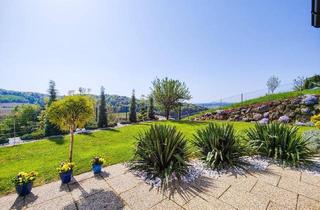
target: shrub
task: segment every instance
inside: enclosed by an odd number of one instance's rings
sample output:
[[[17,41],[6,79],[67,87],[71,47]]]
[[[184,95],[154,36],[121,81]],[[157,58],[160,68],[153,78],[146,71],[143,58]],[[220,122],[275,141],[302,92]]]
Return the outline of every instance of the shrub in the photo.
[[[33,132],[29,134],[25,134],[22,136],[21,137],[22,140],[34,140],[41,139],[45,137],[44,131],[43,130],[40,130]]]
[[[57,169],[58,172],[61,173],[66,173],[73,170],[73,169],[75,165],[73,162],[69,162],[65,163],[67,162],[62,162],[58,168]]]
[[[117,126],[117,123],[115,122],[110,122],[109,124],[108,122],[108,127],[113,127]]]
[[[302,138],[310,142],[309,147],[312,151],[319,154],[320,152],[320,130],[310,130],[305,132],[304,131]]]
[[[185,138],[181,132],[177,131],[175,127],[168,126],[164,125],[152,125],[151,128],[143,133],[139,133],[138,137],[136,137],[137,141],[137,145],[134,158],[131,162],[130,167],[131,169],[145,172],[148,179],[153,179],[160,178],[161,182],[161,187],[167,187],[170,182],[175,179],[180,180],[182,176],[186,174],[188,170],[188,165],[187,163],[190,157],[190,153],[187,147],[187,142]]]
[[[218,170],[230,167],[242,167],[246,164],[239,158],[245,154],[245,150],[241,147],[239,142],[235,134],[235,131],[233,126],[229,124],[225,124],[221,125],[213,123],[210,123],[206,128],[197,130],[194,136],[193,144],[199,149],[201,155],[201,159],[207,164],[207,166],[213,169],[218,169]]]
[[[249,128],[246,132],[246,137],[249,141],[250,145],[259,153],[266,156],[279,160],[284,164],[297,165],[304,162],[307,162],[312,155],[311,151],[308,147],[309,142],[301,137],[297,132],[299,128],[277,123],[271,123],[266,125],[256,124],[254,128]]]
[[[24,172],[19,172],[16,177],[13,178],[12,181],[15,185],[21,185],[29,183],[29,182],[33,182],[36,178],[36,176],[39,174],[36,172],[32,172],[28,173]]]
[[[9,142],[9,139],[5,136],[0,136],[0,144],[5,144]]]

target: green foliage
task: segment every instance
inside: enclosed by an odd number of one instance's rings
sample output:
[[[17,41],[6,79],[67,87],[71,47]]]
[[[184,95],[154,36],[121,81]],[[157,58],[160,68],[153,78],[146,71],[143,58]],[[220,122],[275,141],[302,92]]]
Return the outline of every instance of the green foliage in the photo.
[[[137,118],[138,116],[139,121],[146,121],[148,119],[148,115],[146,105],[144,98],[142,101],[141,99],[140,109],[140,113],[139,111]]]
[[[5,144],[9,142],[9,139],[4,135],[0,135],[0,144]]]
[[[72,171],[75,166],[76,165],[72,162],[62,162],[58,168],[57,169],[58,172],[61,173],[66,173],[70,171]]]
[[[50,122],[59,126],[63,130],[74,130],[77,128],[83,128],[85,124],[91,120],[93,116],[94,104],[91,98],[87,96],[81,95],[74,95],[72,96],[67,96],[59,100],[52,103],[48,110],[48,117]]]
[[[104,90],[105,90],[103,86],[102,85],[101,90],[100,99],[98,115],[98,127],[100,128],[104,128],[108,126],[107,118],[106,105],[105,94]]]
[[[194,136],[193,144],[199,149],[201,155],[201,159],[207,164],[207,166],[213,169],[219,169],[217,170],[233,167],[241,167],[246,164],[239,158],[245,154],[245,150],[241,147],[238,139],[237,139],[233,125],[229,124],[224,124],[220,125],[215,123],[211,123],[205,128],[197,130]]]
[[[153,96],[150,96],[149,99],[148,115],[148,118],[152,120],[156,119],[155,118],[155,116],[154,103]]]
[[[157,79],[152,82],[153,85],[152,90],[152,94],[155,100],[159,105],[160,107],[165,113],[166,118],[169,119],[170,111],[171,111],[177,107],[185,100],[187,100],[191,99],[191,96],[189,90],[184,82],[180,82],[179,80],[168,79],[167,77],[163,79]]]
[[[22,135],[21,138],[23,140],[36,140],[41,139],[45,137],[44,131],[42,130],[37,130],[37,131],[27,134]]]
[[[33,171],[29,173],[23,172],[19,172],[12,180],[12,182],[16,185],[21,185],[29,183],[34,181],[38,175],[38,173]]]
[[[98,156],[94,157],[90,162],[91,162],[91,165],[96,165],[94,164],[101,165],[102,165],[106,162],[104,158]]]
[[[131,163],[131,169],[136,170],[142,171],[146,172],[148,178],[153,179],[157,177],[163,181],[161,183],[163,187],[167,186],[174,177],[180,180],[181,177],[187,173],[188,167],[187,163],[190,157],[190,153],[187,147],[187,142],[185,138],[181,132],[177,131],[175,127],[172,127],[164,125],[152,125],[150,129],[143,133],[139,133],[137,140],[137,145],[135,154],[134,158]]]
[[[246,139],[249,140],[249,144],[259,153],[266,156],[279,160],[284,164],[295,165],[306,162],[313,156],[312,152],[309,148],[309,141],[301,137],[298,133],[298,127],[291,127],[287,125],[278,123],[271,123],[266,125],[256,124],[254,128],[249,128],[246,133]]]
[[[316,87],[320,87],[320,75],[314,75],[314,76],[307,78],[304,83],[304,89],[311,89]]]
[[[60,130],[55,124],[51,123],[47,117],[46,110],[43,110],[42,115],[43,113],[44,121],[44,128],[45,136],[50,136],[62,134]],[[50,107],[51,104],[57,100],[57,92],[55,82],[52,80],[50,80],[49,83],[49,87],[48,91],[49,95],[47,106],[46,108]]]
[[[132,94],[130,106],[129,121],[132,122],[137,122],[136,109],[136,103],[135,92],[133,89]]]

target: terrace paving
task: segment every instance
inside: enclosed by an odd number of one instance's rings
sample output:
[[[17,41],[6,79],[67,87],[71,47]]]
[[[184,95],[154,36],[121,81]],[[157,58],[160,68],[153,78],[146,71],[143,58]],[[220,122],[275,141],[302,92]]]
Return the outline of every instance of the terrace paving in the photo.
[[[268,166],[267,170],[262,172],[252,171],[245,175],[226,174],[216,178],[202,176],[192,183],[180,185],[177,185],[170,190],[163,192],[151,187],[142,180],[131,173],[124,164],[117,164],[103,169],[103,173],[99,175],[94,175],[90,172],[75,176],[71,183],[63,185],[59,182],[54,182],[34,188],[31,194],[25,197],[19,197],[15,194],[0,197],[0,210],[13,209],[46,209],[80,210],[85,209],[118,209],[145,210],[149,209],[156,210],[172,210],[190,209],[194,210],[215,209],[261,209],[265,210],[300,209],[320,210],[320,176],[304,172],[301,172],[289,169],[284,169],[275,165]]]

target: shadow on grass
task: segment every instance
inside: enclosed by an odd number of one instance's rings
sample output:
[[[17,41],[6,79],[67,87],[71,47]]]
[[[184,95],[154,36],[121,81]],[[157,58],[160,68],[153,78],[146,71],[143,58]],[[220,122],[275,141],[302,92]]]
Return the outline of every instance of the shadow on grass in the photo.
[[[180,120],[181,121],[177,120],[171,120],[167,122],[172,122],[172,123],[184,125],[197,126],[201,125],[208,124],[208,122],[200,121],[194,121]]]
[[[64,136],[58,136],[54,137],[49,137],[48,140],[57,144],[61,145],[65,143],[64,138]]]

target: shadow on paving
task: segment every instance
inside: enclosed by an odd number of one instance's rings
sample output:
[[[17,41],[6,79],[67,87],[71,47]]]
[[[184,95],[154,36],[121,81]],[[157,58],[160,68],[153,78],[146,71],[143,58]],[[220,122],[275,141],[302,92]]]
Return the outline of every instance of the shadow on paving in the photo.
[[[18,196],[15,201],[10,208],[10,209],[14,209],[19,210],[25,209],[26,206],[30,203],[32,203],[38,199],[38,196],[33,194],[32,191],[30,194],[24,197]]]
[[[121,198],[115,193],[111,190],[95,189],[90,190],[90,192],[88,192],[81,186],[79,182],[75,182],[71,184],[73,187],[69,187],[70,191],[77,189],[80,190],[81,194],[81,199],[76,201],[75,200],[76,209],[104,209],[108,210],[123,209],[125,205]],[[74,209],[74,203],[68,205],[63,208],[65,210]],[[96,180],[97,179],[103,179],[103,177],[99,175],[95,175]],[[108,176],[108,173],[104,175]]]

